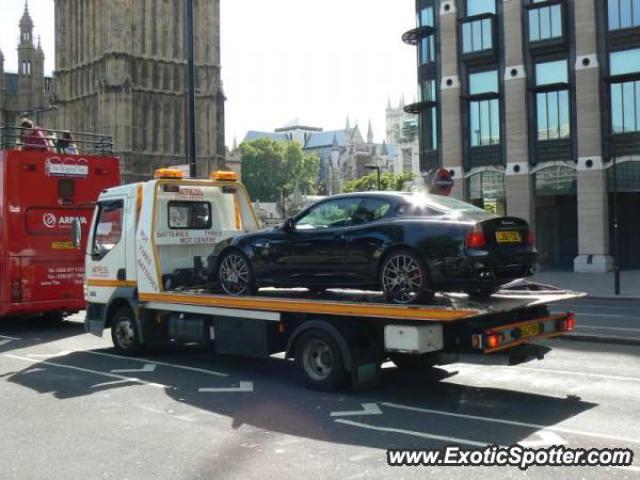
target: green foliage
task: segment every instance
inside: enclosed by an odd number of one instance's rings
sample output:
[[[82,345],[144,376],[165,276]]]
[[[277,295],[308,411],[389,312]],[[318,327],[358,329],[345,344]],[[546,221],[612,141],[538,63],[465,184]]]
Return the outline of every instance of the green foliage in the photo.
[[[380,184],[382,190],[401,191],[414,179],[414,173],[409,173],[397,174],[388,172],[381,174]],[[378,190],[377,177],[377,172],[374,171],[366,176],[346,182],[343,187],[343,192],[347,193],[354,192]]]
[[[264,202],[272,202],[281,201],[283,192],[286,197],[292,194],[297,183],[302,194],[315,194],[320,163],[318,155],[305,155],[300,144],[296,142],[285,142],[268,139],[259,139],[244,143],[240,146],[242,162],[242,179],[252,199]]]

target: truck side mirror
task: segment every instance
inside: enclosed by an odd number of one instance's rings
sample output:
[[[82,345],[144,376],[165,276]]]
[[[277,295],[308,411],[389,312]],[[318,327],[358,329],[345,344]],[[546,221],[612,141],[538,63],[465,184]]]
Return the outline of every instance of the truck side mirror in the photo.
[[[284,223],[283,228],[284,231],[289,233],[294,232],[296,228],[294,222],[292,218],[287,218]]]
[[[74,248],[79,249],[81,248],[81,244],[82,230],[81,223],[80,219],[76,217],[73,221],[71,226],[72,230],[72,241]]]

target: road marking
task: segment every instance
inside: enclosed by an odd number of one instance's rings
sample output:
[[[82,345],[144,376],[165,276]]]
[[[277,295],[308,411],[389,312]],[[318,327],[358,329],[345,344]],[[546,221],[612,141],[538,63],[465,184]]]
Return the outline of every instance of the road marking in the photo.
[[[46,361],[41,361],[26,357],[9,354],[4,354],[5,357],[23,361],[33,364],[44,365],[68,369],[97,375],[124,381],[127,381],[158,388],[169,388],[168,386],[152,382],[148,382],[141,379],[103,372],[95,370],[69,365]]]
[[[331,412],[329,416],[336,417],[350,416],[371,415],[382,415],[383,413],[380,409],[376,403],[362,403],[363,410],[357,411],[343,411]]]
[[[65,350],[55,354],[28,354],[27,356],[31,358],[53,358],[66,356],[73,353],[75,353],[71,351]]]
[[[21,338],[19,338],[7,336],[0,335],[0,339],[1,338],[9,340],[21,340]]]
[[[375,426],[345,419],[336,419],[334,422],[366,429],[391,433],[398,433],[406,435],[452,443],[469,445],[479,447],[485,447],[492,444],[494,442],[478,442],[466,439],[425,433],[408,430],[386,427]]]
[[[154,372],[156,369],[157,365],[153,364],[146,364],[140,369],[114,369],[110,371],[113,373],[143,373]]]
[[[5,340],[0,340],[0,347],[1,347],[13,341],[14,340],[7,339],[3,339]]]
[[[528,428],[534,428],[537,430],[546,430],[583,436],[623,442],[628,442],[636,444],[640,444],[640,438],[630,438],[585,431],[556,426],[543,425],[539,424],[503,419],[465,414],[439,410],[428,409],[391,403],[382,401],[381,405],[393,408],[410,411],[437,415],[496,423]]]
[[[577,325],[576,329],[580,328],[581,329],[602,329],[615,331],[632,332],[636,332],[640,333],[640,329],[633,328],[613,327],[606,326],[602,325],[601,326],[583,325]]]
[[[136,358],[102,352],[87,350],[80,353],[84,353],[126,360],[142,362],[161,366],[165,366],[183,370],[201,373],[221,377],[228,377],[228,374],[211,370],[175,364],[142,358],[138,357]]]
[[[613,465],[612,467],[616,468],[630,471],[635,472],[640,472],[640,467],[636,466],[619,466]]]
[[[249,392],[253,392],[253,382],[248,382],[240,381],[238,387],[209,388],[200,388],[197,390],[201,393],[234,393]]]
[[[576,376],[590,377],[611,380],[615,380],[635,382],[640,382],[640,378],[634,377],[619,376],[602,374],[582,372],[562,370],[550,369],[534,367],[514,366],[503,367],[501,366],[488,366],[491,368],[505,368],[550,373],[555,373]]]
[[[563,445],[568,444],[564,439],[554,432],[549,430],[542,430],[533,434],[539,438],[535,440],[526,440],[518,442],[521,446],[529,448],[539,448],[552,446]]]

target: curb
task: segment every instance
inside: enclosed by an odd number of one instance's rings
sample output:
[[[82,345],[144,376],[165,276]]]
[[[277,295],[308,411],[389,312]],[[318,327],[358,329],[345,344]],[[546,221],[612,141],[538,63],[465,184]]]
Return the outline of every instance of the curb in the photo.
[[[563,339],[571,341],[580,341],[596,343],[600,343],[633,346],[640,346],[640,337],[636,338],[629,338],[607,335],[588,334],[574,333],[559,336],[558,339]]]

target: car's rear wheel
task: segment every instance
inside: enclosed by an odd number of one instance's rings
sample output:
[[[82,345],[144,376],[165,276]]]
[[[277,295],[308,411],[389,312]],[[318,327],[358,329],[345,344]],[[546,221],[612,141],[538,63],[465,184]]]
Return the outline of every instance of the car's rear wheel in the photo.
[[[409,250],[399,250],[391,254],[385,259],[380,272],[380,281],[382,289],[388,302],[396,304],[413,304],[430,302],[433,298],[435,292],[429,288],[428,271],[424,261],[417,255]]]
[[[218,278],[220,285],[225,293],[232,296],[253,295],[256,290],[254,273],[249,261],[243,253],[232,251],[223,256],[219,264],[218,273]]]

